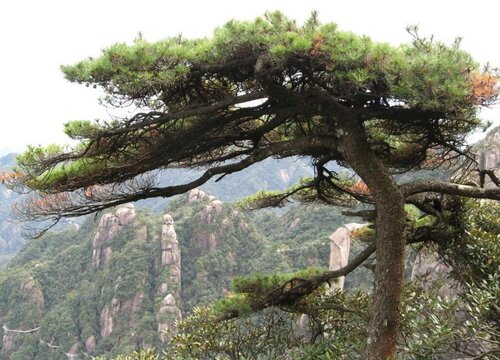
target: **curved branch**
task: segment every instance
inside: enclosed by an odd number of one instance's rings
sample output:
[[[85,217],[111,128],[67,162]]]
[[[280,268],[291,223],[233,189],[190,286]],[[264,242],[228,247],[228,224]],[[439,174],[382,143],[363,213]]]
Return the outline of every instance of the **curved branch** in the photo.
[[[402,185],[401,189],[406,197],[421,193],[430,192],[469,197],[496,200],[500,200],[500,187],[488,189],[442,181],[436,180],[422,180]]]
[[[269,292],[264,299],[255,304],[251,304],[252,311],[256,312],[272,306],[285,306],[293,304],[300,299],[310,294],[324,283],[336,278],[347,275],[358,267],[374,253],[376,249],[375,244],[370,244],[352,261],[345,266],[339,269],[325,272],[325,273],[307,278],[295,278],[290,280]],[[243,315],[238,311],[234,310],[217,320],[226,320]]]

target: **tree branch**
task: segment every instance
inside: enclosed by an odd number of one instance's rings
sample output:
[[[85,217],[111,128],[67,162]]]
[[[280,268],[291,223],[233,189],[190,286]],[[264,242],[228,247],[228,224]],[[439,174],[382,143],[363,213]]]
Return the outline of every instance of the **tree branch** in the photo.
[[[406,198],[416,194],[428,192],[435,192],[444,194],[462,196],[474,198],[479,198],[495,200],[500,200],[500,187],[491,189],[487,189],[471,186],[436,180],[422,180],[402,185],[401,188]]]
[[[49,219],[53,224],[64,218],[85,215],[126,203],[154,197],[169,197],[184,193],[202,185],[215,176],[234,173],[242,170],[269,157],[277,155],[283,157],[301,155],[309,152],[313,153],[318,152],[330,151],[338,145],[335,140],[329,138],[313,137],[279,142],[261,148],[257,148],[240,162],[217,166],[207,169],[203,174],[193,181],[183,184],[164,187],[153,187],[150,180],[143,180],[144,184],[140,184],[140,179],[134,179],[118,184],[99,186],[89,194],[89,188],[74,190],[76,191],[51,194],[37,195],[14,207],[15,213],[22,219],[43,221]]]
[[[259,311],[272,306],[289,306],[294,304],[300,299],[310,294],[324,283],[336,278],[347,275],[358,267],[374,253],[376,248],[374,244],[370,244],[352,261],[342,268],[307,278],[295,278],[288,281],[272,290],[260,301],[251,305],[253,311]],[[237,310],[233,310],[217,320],[226,320],[240,316],[242,314]]]

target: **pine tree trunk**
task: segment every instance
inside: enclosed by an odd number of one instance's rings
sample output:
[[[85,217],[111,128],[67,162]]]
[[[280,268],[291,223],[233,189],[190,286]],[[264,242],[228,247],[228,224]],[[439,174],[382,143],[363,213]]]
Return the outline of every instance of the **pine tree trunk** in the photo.
[[[368,339],[363,358],[369,360],[375,360],[387,359],[395,355],[400,326],[401,296],[404,277],[404,221],[405,217],[403,196],[399,188],[383,163],[370,149],[366,139],[366,134],[361,124],[351,121],[343,126],[344,133],[340,140],[341,150],[348,163],[367,185],[374,202],[376,210],[376,254],[375,287],[371,316],[368,332]]]

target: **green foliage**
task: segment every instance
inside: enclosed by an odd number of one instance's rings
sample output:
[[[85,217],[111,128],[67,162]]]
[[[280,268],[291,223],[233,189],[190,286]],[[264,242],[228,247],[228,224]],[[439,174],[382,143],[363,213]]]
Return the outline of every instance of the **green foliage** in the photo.
[[[277,271],[282,272],[291,272],[310,267],[328,267],[328,259],[329,245],[328,238],[335,229],[351,220],[340,213],[340,209],[327,206],[317,205],[298,206],[293,204],[283,212],[267,210],[255,212],[256,222],[266,238],[270,240],[263,255],[266,260],[261,260],[257,271],[265,274]]]
[[[329,294],[315,294],[310,296],[304,304],[290,313],[274,309],[268,309],[260,315],[225,321],[218,320],[218,313],[212,309],[197,308],[191,316],[180,323],[180,334],[173,339],[171,347],[167,352],[167,359],[186,359],[205,358],[230,359],[235,353],[245,359],[347,359],[357,358],[364,344],[363,341],[366,335],[366,316],[362,314],[368,310],[369,297],[362,293],[345,294],[337,292]],[[297,328],[297,320],[303,310],[309,315],[309,323],[303,328]],[[332,310],[331,304],[340,304],[350,306],[349,312]],[[321,330],[321,337],[317,338],[312,335],[317,330]]]
[[[319,292],[311,295],[290,313],[270,308],[262,314],[221,322],[216,308],[195,308],[193,314],[179,323],[180,332],[172,341],[166,352],[167,359],[195,359],[204,358],[231,359],[237,355],[245,359],[352,359],[359,358],[365,345],[369,309],[371,300],[369,294],[363,291],[355,292]],[[466,293],[464,298],[458,295],[441,295],[442,282],[431,283],[426,290],[407,283],[404,290],[402,335],[398,347],[398,354],[406,359],[438,359],[451,358],[455,351],[467,349],[473,344],[476,354],[486,351],[481,340],[496,333],[494,328],[485,328],[484,315],[488,310],[489,295],[475,291]],[[305,313],[310,317],[304,328],[296,327],[299,313]],[[315,331],[320,331],[321,336],[314,336]]]
[[[157,268],[160,247],[158,235],[161,230],[160,218],[152,217],[146,210],[137,210],[136,226],[125,226],[109,243],[112,253],[106,265],[97,269],[91,265],[91,243],[100,217],[87,219],[78,230],[74,229],[58,232],[50,232],[38,239],[34,239],[13,259],[7,273],[0,273],[0,315],[0,319],[13,328],[25,329],[42,326],[37,336],[67,350],[77,342],[82,350],[88,337],[94,336],[97,343],[94,355],[105,354],[112,356],[133,352],[138,344],[145,342],[156,347],[160,346],[157,333],[156,312],[162,299],[156,295],[156,288],[171,275]],[[294,276],[307,276],[310,272],[282,275],[263,275],[281,269],[292,272],[309,265],[326,267],[325,255],[328,251],[327,238],[331,228],[344,220],[338,212],[324,207],[310,206],[307,212],[291,206],[280,213],[266,212],[251,214],[227,203],[222,212],[214,214],[210,223],[203,222],[201,215],[209,202],[195,202],[188,204],[182,196],[170,203],[167,210],[175,218],[175,226],[182,251],[182,291],[179,305],[187,315],[196,306],[220,300],[231,286],[232,276],[261,272],[260,281],[268,287]],[[134,335],[131,335],[130,317],[123,314],[115,317],[113,333],[107,340],[100,338],[99,317],[103,307],[110,304],[113,298],[120,302],[128,301],[139,291],[145,295],[135,316]],[[43,312],[33,304],[33,299],[22,294],[20,285],[28,276],[32,277],[43,294],[44,304]],[[200,248],[199,235],[215,234],[218,247],[208,252]],[[61,354],[46,345],[32,349],[35,359],[48,359]],[[234,294],[228,301],[241,309],[245,306],[243,300],[238,303],[235,299],[246,295]],[[147,240],[142,242],[137,239],[137,231],[147,227]],[[282,229],[279,237],[271,232],[274,227]],[[296,231],[289,231],[290,224],[295,221]],[[24,344],[28,337],[20,339],[19,350]],[[322,224],[321,218],[329,220],[329,224]],[[172,284],[168,291],[177,291]]]
[[[91,137],[103,128],[97,124],[87,120],[74,120],[65,124],[64,130],[65,134],[71,138],[76,140]]]
[[[261,190],[241,200],[238,204],[243,207],[247,207],[255,209],[270,207],[283,207],[295,201],[305,203],[317,203],[317,183],[314,177],[303,177],[292,186],[282,191],[265,191]],[[336,188],[331,188],[324,192],[324,202],[329,202],[338,206],[346,206],[355,205],[356,201],[339,189],[347,189],[354,185],[354,181],[352,177],[344,174],[337,179],[330,179],[331,183],[335,184]]]
[[[358,357],[364,344],[371,286],[369,270],[360,268],[346,278],[347,293],[324,294],[319,291],[296,305],[295,313],[307,313],[313,321],[312,326],[320,326],[324,335],[313,342],[296,332],[297,314],[251,315],[250,305],[278,286],[295,277],[304,278],[319,273],[318,269],[295,271],[303,268],[327,266],[328,238],[331,231],[347,221],[338,210],[323,206],[290,207],[277,211],[263,211],[250,214],[226,203],[222,212],[213,215],[208,223],[201,220],[208,202],[187,203],[180,197],[170,203],[167,210],[174,216],[176,229],[183,253],[182,303],[184,314],[193,313],[193,318],[188,317],[165,355],[169,359],[199,359],[207,352],[222,359],[236,355],[250,359],[282,358],[284,353],[292,359],[350,359]],[[95,353],[112,357],[122,353],[131,353],[143,342],[161,347],[157,337],[155,311],[159,303],[155,293],[157,286],[170,274],[160,272],[155,266],[158,262],[158,234],[161,227],[157,219],[144,211],[138,213],[138,222],[148,229],[147,241],[137,240],[138,228],[132,226],[122,229],[111,242],[113,253],[107,264],[98,271],[90,265],[90,244],[98,219],[89,219],[80,229],[48,234],[29,243],[0,278],[0,319],[12,327],[29,328],[41,325],[40,337],[69,349],[76,342],[82,347],[88,337],[95,336],[98,342]],[[438,286],[422,291],[410,286],[405,293],[404,334],[399,349],[407,358],[437,359],[448,354],[449,347],[486,338],[487,331],[496,331],[489,324],[492,315],[491,304],[500,294],[495,271],[498,242],[497,209],[494,203],[478,201],[466,204],[470,212],[463,217],[468,236],[453,243],[457,252],[448,254],[456,259],[475,259],[461,272],[473,281],[460,298],[447,298],[437,293]],[[99,340],[99,312],[113,298],[123,301],[132,298],[137,291],[143,291],[145,296],[136,318],[135,335],[131,335],[130,316],[116,321],[112,337]],[[23,336],[12,358],[56,359],[59,354]],[[19,285],[30,276],[44,293],[45,309],[43,314]],[[373,229],[365,228],[357,232],[350,256],[356,256],[365,246],[360,240],[372,237]],[[216,235],[217,247],[208,252],[200,248],[199,234]],[[220,323],[216,321],[219,315],[233,310],[249,315],[242,319]],[[121,357],[126,360],[162,358],[151,350]],[[195,306],[219,300],[212,309],[200,309]],[[246,275],[234,278],[232,292],[220,301],[235,275]],[[407,208],[408,217],[414,218],[418,215],[414,208]],[[366,289],[366,291],[352,291],[353,287]],[[261,274],[248,276],[259,269]],[[467,314],[462,319],[456,314]]]
[[[374,42],[370,38],[339,30],[335,24],[320,24],[314,15],[302,26],[279,12],[271,12],[252,21],[230,21],[215,30],[211,38],[189,39],[178,36],[151,43],[139,38],[131,44],[120,43],[103,50],[101,56],[84,60],[74,65],[62,66],[63,71],[68,80],[96,87],[102,87],[110,104],[118,107],[132,102],[142,108],[172,114],[181,109],[207,105],[241,94],[251,94],[268,88],[258,74],[261,60],[278,75],[273,77],[274,86],[299,97],[302,89],[313,88],[333,95],[332,100],[353,103],[361,108],[373,108],[381,100],[393,108],[443,113],[450,120],[439,126],[442,133],[454,140],[481,125],[475,114],[477,106],[495,97],[495,81],[477,81],[477,76],[494,79],[493,69],[480,74],[478,64],[460,48],[459,41],[449,45],[416,36],[412,44],[397,46]],[[116,134],[127,134],[112,149],[103,141],[93,142],[109,130],[128,127],[125,123],[114,121],[107,123],[93,123],[86,121],[74,121],[67,124],[65,131],[70,137],[81,140],[70,156],[63,156],[70,150],[55,146],[44,148],[31,148],[17,160],[26,174],[23,185],[42,190],[67,186],[85,183],[85,174],[103,174],[107,182],[114,182],[119,174],[125,179],[171,164],[172,160],[148,162],[153,158],[149,152],[161,149],[150,138],[167,136],[166,140],[194,130],[200,123],[200,117],[194,116],[180,116],[170,123],[167,118],[150,127],[150,119],[143,124],[140,119],[131,119],[132,128]],[[393,149],[408,153],[421,132],[430,122],[417,124],[414,130],[392,131],[390,124],[381,117],[372,116],[366,120],[369,136],[375,139],[385,133],[384,143]],[[326,127],[324,115],[308,116],[301,109],[296,120],[273,127],[271,142],[300,138],[305,125],[311,134],[323,134]],[[206,164],[206,154],[197,154],[174,162],[183,166],[193,162],[193,167]],[[261,127],[267,119],[256,116],[244,123],[248,129]],[[209,149],[230,152],[232,142]],[[131,162],[132,158],[142,158],[147,153],[141,167]],[[487,83],[490,88],[474,89]],[[120,174],[115,173],[112,168],[120,169]],[[92,149],[83,150],[90,144]],[[193,158],[205,160],[200,163]]]
[[[156,354],[155,353],[154,349],[148,349],[144,350],[136,351],[128,355],[120,355],[114,358],[114,360],[160,360],[160,356]],[[105,358],[99,357],[98,357],[94,359],[97,360],[105,360]]]
[[[113,347],[112,354],[128,353],[136,349],[137,338],[130,336],[130,328],[134,329],[140,339],[154,345],[159,345],[156,329],[151,332],[151,322],[146,319],[154,311],[152,301],[147,301],[154,289],[148,287],[155,258],[149,256],[153,250],[151,244],[136,240],[136,229],[126,226],[110,243],[113,247],[113,253],[107,264],[98,269],[91,265],[92,248],[91,243],[99,219],[89,219],[81,226],[80,231],[72,230],[57,232],[51,232],[40,238],[32,240],[23,251],[19,253],[9,266],[8,271],[0,274],[0,321],[14,329],[40,328],[34,335],[41,340],[40,345],[30,350],[32,355],[23,358],[28,350],[29,336],[20,336],[14,352],[9,352],[10,358],[51,359],[67,358],[64,354],[75,344],[79,344],[79,349],[83,349],[88,338],[94,336],[97,342],[96,353],[109,351]],[[129,315],[118,316],[114,321],[114,328],[112,337],[104,340],[100,338],[99,316],[105,304],[110,304],[112,296],[122,303],[133,298],[138,291],[144,292],[144,299],[136,311],[137,320],[132,321]],[[31,278],[36,290],[22,290],[23,286]],[[44,305],[40,306],[37,300],[40,296]],[[57,348],[43,345],[47,343],[54,344]],[[143,218],[152,216],[137,215]]]
[[[291,280],[297,278],[303,279],[323,273],[327,270],[323,269],[317,268],[309,268],[297,271],[293,273],[276,273],[267,275],[255,274],[245,277],[237,276],[233,278],[233,290],[237,292],[250,293],[266,293]]]
[[[458,335],[457,329],[460,325],[461,320],[457,317],[460,301],[458,298],[439,295],[439,290],[442,285],[441,281],[432,285],[433,287],[424,291],[420,288],[411,285],[406,288],[406,293],[404,305],[403,318],[404,345],[403,349],[404,353],[408,353],[415,354],[417,359],[439,359],[450,350],[450,345]]]
[[[271,12],[250,22],[232,20],[215,30],[212,38],[193,40],[185,39],[179,36],[152,43],[139,39],[131,45],[116,44],[105,50],[99,58],[85,60],[73,66],[62,66],[68,80],[89,84],[103,86],[110,94],[130,97],[139,101],[150,100],[163,89],[173,87],[180,83],[201,64],[224,63],[244,53],[268,52],[274,62],[278,65],[293,55],[302,55],[326,63],[325,78],[334,79],[346,93],[372,89],[374,82],[386,81],[392,98],[403,101],[411,106],[434,109],[456,109],[462,106],[471,92],[469,78],[462,75],[478,67],[469,55],[459,49],[459,43],[448,46],[441,43],[424,39],[416,40],[413,44],[394,47],[384,43],[374,43],[368,37],[338,30],[335,24],[318,25],[317,21],[307,22],[304,26],[300,26],[279,12]]]
[[[278,358],[289,349],[300,345],[300,339],[291,335],[293,331],[293,320],[285,313],[270,309],[257,316],[221,322],[217,320],[217,314],[210,309],[203,307],[194,309],[193,314],[179,323],[180,334],[175,336],[166,351],[166,359],[232,359],[236,358],[247,359],[265,359]]]
[[[459,233],[461,236],[452,237],[449,242],[441,245],[439,252],[446,262],[452,266],[455,274],[459,281],[478,285],[485,281],[489,281],[489,276],[498,273],[500,261],[500,243],[499,239],[500,229],[500,205],[498,202],[485,200],[469,200],[463,205],[465,206],[460,224],[463,226],[463,230]]]

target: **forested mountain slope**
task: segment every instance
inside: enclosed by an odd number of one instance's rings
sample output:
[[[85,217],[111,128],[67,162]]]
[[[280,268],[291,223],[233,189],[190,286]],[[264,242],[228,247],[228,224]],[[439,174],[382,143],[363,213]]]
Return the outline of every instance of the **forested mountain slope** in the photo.
[[[18,251],[22,244],[20,229],[10,215],[10,209],[12,203],[19,195],[8,189],[2,184],[0,182],[0,268],[4,267],[5,265],[17,250]],[[14,165],[15,159],[15,154],[8,154],[0,158],[0,175],[4,172],[9,170]]]
[[[200,190],[194,190],[175,199],[158,215],[130,204],[101,215],[97,218],[89,217],[79,229],[75,226],[60,232],[50,232],[41,238],[32,240],[13,260],[5,271],[0,274],[0,316],[2,344],[0,359],[66,359],[66,353],[82,357],[101,354],[115,355],[128,352],[141,347],[160,347],[175,331],[174,322],[190,312],[196,305],[206,305],[227,295],[232,276],[280,270],[291,271],[299,269],[305,265],[328,266],[328,235],[346,220],[338,211],[325,207],[310,207],[307,212],[293,206],[287,211],[259,213],[248,212],[228,203],[224,203]],[[279,235],[272,235],[271,228],[278,230]]]
[[[289,272],[312,266],[328,267],[328,236],[343,223],[354,221],[343,216],[338,208],[315,205],[305,206],[292,205],[284,209],[249,212],[219,199],[236,200],[258,188],[284,188],[308,173],[298,159],[287,163],[267,162],[233,179],[229,176],[221,181],[225,186],[216,187],[212,182],[207,188],[219,191],[214,197],[212,192],[197,189],[169,201],[158,200],[123,206],[95,217],[88,217],[81,226],[74,224],[61,231],[51,231],[41,238],[32,240],[17,254],[6,270],[0,273],[0,359],[67,359],[69,355],[80,359],[102,354],[113,356],[144,347],[162,348],[175,331],[175,321],[191,313],[195,306],[208,305],[215,300],[230,295],[231,277],[252,273]],[[0,238],[18,239],[18,227],[6,226],[7,206],[15,195],[1,187],[0,220]],[[484,163],[490,164],[498,158],[498,148],[490,144],[490,140],[497,144],[499,129],[495,129],[482,144]],[[371,271],[361,268],[346,278],[346,288],[370,286]],[[161,175],[162,181],[169,182],[180,176],[192,176],[188,171]],[[365,245],[352,243],[352,257]],[[1,158],[1,166],[11,166],[11,158]]]

